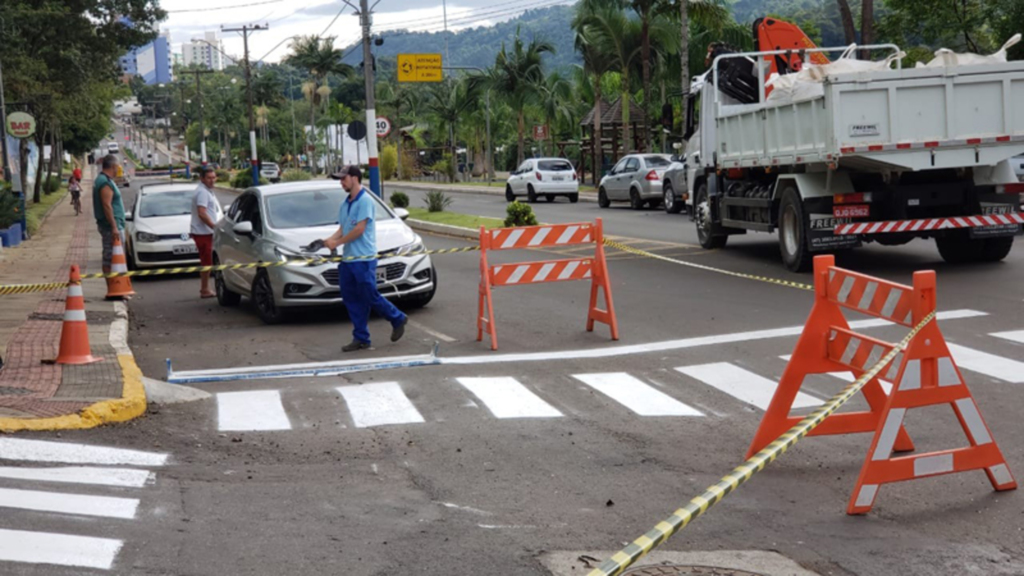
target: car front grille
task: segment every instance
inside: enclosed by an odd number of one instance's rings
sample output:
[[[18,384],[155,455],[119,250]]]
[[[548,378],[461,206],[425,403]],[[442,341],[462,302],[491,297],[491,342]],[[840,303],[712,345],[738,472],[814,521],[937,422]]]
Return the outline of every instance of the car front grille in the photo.
[[[385,268],[387,281],[394,281],[402,278],[405,272],[406,264],[398,262],[389,264]],[[339,273],[337,268],[332,268],[322,273],[322,276],[325,282],[332,286],[339,286]]]
[[[199,259],[198,253],[182,254],[175,254],[171,252],[146,252],[140,251],[135,253],[140,262],[156,262],[179,261],[190,261]]]

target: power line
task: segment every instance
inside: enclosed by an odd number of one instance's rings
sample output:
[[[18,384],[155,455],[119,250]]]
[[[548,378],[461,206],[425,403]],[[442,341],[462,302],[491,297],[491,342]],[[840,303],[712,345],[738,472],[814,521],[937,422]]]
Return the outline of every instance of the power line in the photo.
[[[449,20],[448,25],[453,24],[464,27],[468,27],[476,23],[504,17],[513,17],[526,11],[532,9],[540,9],[552,7],[569,3],[572,0],[540,0],[542,1],[531,4],[522,5],[516,8],[491,12],[486,14],[482,13],[453,20]],[[405,32],[389,33],[393,36],[398,35],[409,35],[419,33],[434,33],[444,31],[443,27],[433,24],[424,28],[408,29]]]
[[[326,33],[334,24],[342,14],[345,10],[347,6],[343,6],[341,9],[327,26],[324,31],[320,33],[319,37],[323,37]]]
[[[470,11],[462,16],[453,17],[451,21],[468,17],[472,17],[484,13],[488,13],[495,10],[503,11],[509,9],[508,6],[521,4],[521,1],[509,1],[487,6],[479,7],[484,12],[476,11]],[[381,28],[399,26],[410,24],[425,24],[429,22],[436,22],[440,23],[443,19],[442,15],[436,17],[412,19],[386,24],[381,24]]]
[[[167,11],[168,14],[206,12],[242,8],[249,8],[255,6],[277,3],[284,1],[285,0],[265,0],[261,2],[228,6],[202,8],[181,10],[173,10]]]

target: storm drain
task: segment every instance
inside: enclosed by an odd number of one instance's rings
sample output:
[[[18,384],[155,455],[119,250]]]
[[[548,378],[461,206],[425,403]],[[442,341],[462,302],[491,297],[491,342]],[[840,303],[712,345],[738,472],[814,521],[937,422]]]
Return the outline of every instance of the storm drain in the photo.
[[[661,565],[657,566],[647,566],[625,571],[622,576],[694,576],[698,575],[703,576],[765,576],[762,574],[738,569],[709,566],[685,565]]]

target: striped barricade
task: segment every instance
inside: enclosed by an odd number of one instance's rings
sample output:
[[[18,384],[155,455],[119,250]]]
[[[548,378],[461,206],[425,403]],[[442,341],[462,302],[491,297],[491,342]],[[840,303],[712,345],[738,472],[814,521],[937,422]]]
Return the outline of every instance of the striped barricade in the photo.
[[[911,339],[904,352],[899,352],[862,388],[869,410],[831,415],[808,435],[875,433],[846,511],[850,514],[865,514],[871,509],[881,484],[978,469],[984,469],[995,491],[1015,489],[1017,485],[952,356],[935,320],[931,320]],[[912,288],[835,267],[833,256],[814,257],[815,304],[777,389],[748,450],[748,458],[768,445],[802,419],[789,414],[806,375],[833,372],[851,372],[858,378],[898,346],[852,332],[842,312],[843,308],[906,326],[915,326],[935,312],[936,288],[934,271],[915,272]],[[950,404],[970,444],[963,448],[894,457],[893,452],[914,451],[914,446],[903,425],[907,409]],[[885,379],[888,389],[879,382]]]
[[[587,331],[593,331],[595,321],[609,325],[612,339],[618,340],[618,328],[614,310],[603,245],[602,219],[597,219],[595,223],[581,223],[494,229],[480,228],[481,272],[478,313],[478,341],[482,341],[485,333],[489,335],[492,350],[497,350],[497,341],[492,292],[495,287],[566,281],[591,280],[591,294],[586,327]],[[595,247],[594,257],[587,257],[488,265],[487,251],[561,247],[591,244]],[[604,292],[606,309],[598,308],[599,290]]]

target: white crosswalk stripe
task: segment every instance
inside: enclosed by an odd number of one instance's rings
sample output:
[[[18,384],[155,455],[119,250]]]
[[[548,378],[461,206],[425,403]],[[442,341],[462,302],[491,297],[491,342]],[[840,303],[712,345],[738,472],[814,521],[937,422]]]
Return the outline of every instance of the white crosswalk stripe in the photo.
[[[1011,331],[992,333],[989,335],[996,337],[1008,340],[1015,342],[1024,344],[1024,330],[1018,330],[1016,331]]]
[[[561,412],[546,402],[512,377],[492,377],[490,378],[456,378],[459,382],[485,404],[495,417],[502,419],[507,418],[531,418],[554,417],[562,416]]]
[[[355,426],[359,428],[385,425],[421,423],[425,420],[396,382],[377,383],[342,387],[335,388],[344,398]]]
[[[1013,383],[1024,383],[1024,362],[1018,361],[959,345],[947,343],[949,349],[956,363],[961,369],[965,369],[998,379]]]
[[[129,519],[134,518],[139,504],[139,499],[74,494],[42,491],[0,488],[0,507],[102,517]]]
[[[692,366],[677,367],[675,370],[700,381],[761,410],[766,410],[777,387],[777,382],[765,378],[738,366],[724,362],[719,362]],[[814,407],[823,404],[822,400],[801,392],[797,394],[793,404],[794,408]]]
[[[0,529],[0,562],[13,562],[56,565],[111,570],[118,553],[123,545],[123,541],[115,539],[88,537],[53,533]]]
[[[577,374],[572,376],[581,381],[641,416],[704,416],[701,412],[646,384],[637,378],[627,373],[619,372],[615,373]]]
[[[291,424],[282,404],[280,392],[276,390],[262,390],[258,391],[229,392],[217,394],[218,415],[219,429],[223,431],[266,431],[291,429]]]
[[[127,487],[141,487],[155,480],[155,474],[142,470],[117,468],[73,467],[33,468],[11,467],[0,467],[0,478],[49,482],[85,484]]]

